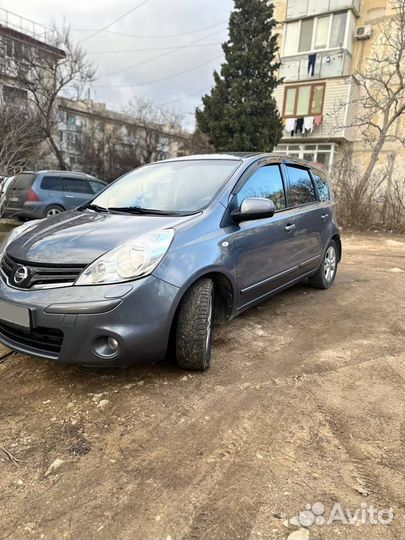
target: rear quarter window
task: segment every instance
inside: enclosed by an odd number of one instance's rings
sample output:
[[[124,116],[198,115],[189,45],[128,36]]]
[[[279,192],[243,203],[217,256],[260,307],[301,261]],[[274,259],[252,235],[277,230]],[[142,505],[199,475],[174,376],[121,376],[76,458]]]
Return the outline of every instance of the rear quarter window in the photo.
[[[327,201],[331,199],[329,187],[327,181],[319,175],[312,173],[319,195],[320,202],[321,201]]]
[[[41,185],[41,189],[48,190],[59,191],[63,191],[63,188],[62,179],[59,177],[46,176],[42,178]]]
[[[103,183],[95,181],[89,181],[90,184],[94,193],[96,194],[97,193],[106,187]]]
[[[35,179],[36,175],[31,173],[24,173],[17,175],[12,182],[11,186],[11,189],[27,190],[30,189]]]
[[[64,177],[63,179],[64,191],[74,193],[89,194],[93,194],[93,191],[88,181],[82,178],[68,177]]]

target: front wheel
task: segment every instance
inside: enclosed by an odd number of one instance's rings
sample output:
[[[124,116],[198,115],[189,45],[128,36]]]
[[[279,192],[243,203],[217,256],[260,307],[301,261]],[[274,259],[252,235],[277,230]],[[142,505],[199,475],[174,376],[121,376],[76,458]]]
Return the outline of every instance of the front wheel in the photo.
[[[212,280],[208,278],[202,278],[192,285],[185,294],[181,302],[178,314],[176,333],[176,351],[177,363],[181,368],[191,370],[205,370],[210,366],[212,333],[214,289]]]
[[[336,276],[338,261],[338,250],[336,242],[333,240],[331,240],[327,247],[323,260],[316,274],[308,279],[311,286],[322,289],[326,289],[332,286],[335,280]]]

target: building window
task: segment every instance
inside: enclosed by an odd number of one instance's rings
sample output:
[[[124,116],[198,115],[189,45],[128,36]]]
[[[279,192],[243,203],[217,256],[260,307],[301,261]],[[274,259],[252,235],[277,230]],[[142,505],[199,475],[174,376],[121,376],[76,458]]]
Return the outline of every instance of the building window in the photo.
[[[347,12],[341,12],[290,22],[285,25],[283,55],[286,56],[335,48],[344,48],[345,42],[346,27],[349,20],[351,19],[347,16]]]
[[[9,104],[14,104],[17,102],[25,102],[27,99],[27,91],[23,89],[18,88],[5,85],[3,85],[3,97],[4,103]]]
[[[68,113],[67,116],[67,124],[70,126],[75,126],[76,124],[76,118],[75,116]]]
[[[333,143],[331,144],[283,144],[276,147],[274,151],[283,155],[288,155],[308,161],[312,163],[315,163],[326,168],[332,165],[337,152],[337,145]]]
[[[286,86],[284,89],[284,100],[283,117],[311,116],[320,114],[322,113],[325,89],[325,83],[319,83],[321,84],[316,84],[293,86]]]

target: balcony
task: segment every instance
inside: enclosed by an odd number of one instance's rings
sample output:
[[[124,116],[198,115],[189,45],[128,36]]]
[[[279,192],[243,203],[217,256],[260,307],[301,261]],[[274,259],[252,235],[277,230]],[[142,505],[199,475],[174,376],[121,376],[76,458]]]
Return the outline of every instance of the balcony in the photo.
[[[356,16],[359,16],[360,0],[287,0],[287,20],[297,19],[314,16],[319,14],[352,9]]]
[[[349,75],[350,73],[352,56],[347,50],[336,49],[325,52],[317,53],[313,76],[308,74],[308,54],[303,54],[292,56],[282,58],[282,64],[280,70],[280,75],[284,80],[284,82],[303,81],[321,78],[328,78]]]

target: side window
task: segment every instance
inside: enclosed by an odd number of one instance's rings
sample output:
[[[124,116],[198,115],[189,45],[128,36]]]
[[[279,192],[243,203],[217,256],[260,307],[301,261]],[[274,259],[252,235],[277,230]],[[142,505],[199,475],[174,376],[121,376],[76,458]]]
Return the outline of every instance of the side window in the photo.
[[[60,177],[52,176],[46,176],[42,178],[41,185],[41,189],[48,190],[59,191],[63,191],[63,187],[62,180]]]
[[[289,180],[288,199],[288,203],[290,207],[297,206],[313,202],[317,200],[313,183],[308,170],[307,169],[286,165]]]
[[[286,208],[283,182],[279,166],[277,165],[267,165],[257,170],[243,186],[237,196],[239,206],[246,197],[264,197],[272,200],[278,210]]]
[[[326,201],[330,200],[330,193],[328,183],[320,176],[313,173],[313,177],[315,181],[318,190],[319,196],[321,201]]]
[[[99,182],[95,181],[89,181],[90,185],[91,185],[92,189],[95,194],[102,190],[105,186],[105,185]]]
[[[89,183],[89,182],[83,179],[72,177],[64,177],[63,179],[64,191],[66,192],[86,194],[93,194],[93,192]]]

